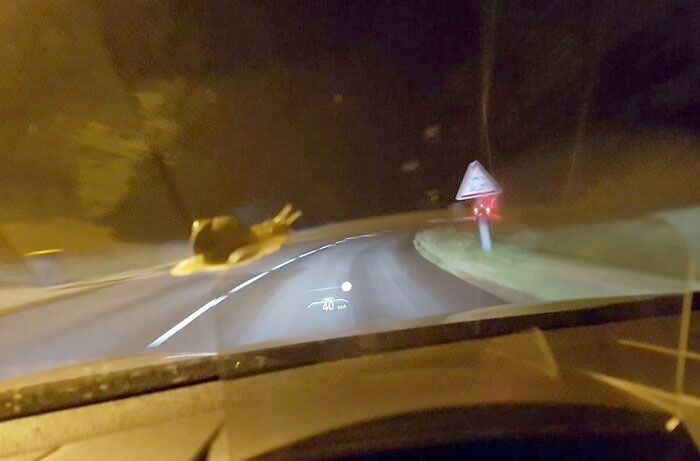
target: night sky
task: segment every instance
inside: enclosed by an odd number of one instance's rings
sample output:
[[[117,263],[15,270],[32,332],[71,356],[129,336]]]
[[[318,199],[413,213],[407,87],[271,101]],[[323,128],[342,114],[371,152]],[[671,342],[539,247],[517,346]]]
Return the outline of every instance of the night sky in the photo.
[[[464,62],[465,56],[476,55],[479,51],[480,13],[477,1],[406,1],[378,0],[351,2],[311,2],[312,6],[307,8],[305,16],[309,22],[319,21],[324,24],[328,37],[329,47],[336,53],[345,53],[358,43],[367,40],[375,43],[384,50],[388,59],[394,61],[401,71],[410,75],[412,81],[424,89],[430,89],[441,84],[446,75]]]
[[[697,32],[699,16],[696,1],[659,2],[658,8],[644,9],[631,5],[610,5],[603,2],[519,2],[499,1],[497,11],[495,52],[497,72],[499,67],[507,74],[511,59],[521,51],[518,46],[541,29],[559,28],[590,37],[593,29],[602,24],[611,29],[609,35],[620,34],[603,45],[597,69],[598,112],[601,116],[625,114],[649,122],[667,122],[696,127],[699,94],[689,94],[690,88],[670,86],[660,91],[677,92],[673,108],[651,107],[638,103],[631,114],[622,107],[633,98],[644,99],[641,94],[678,77],[689,79],[697,75],[700,63],[700,36]],[[311,22],[319,21],[325,25],[330,48],[335,53],[343,53],[365,39],[378,44],[392,61],[422,90],[431,91],[443,85],[446,77],[467,60],[481,62],[481,36],[484,28],[481,1],[401,1],[383,0],[352,2],[316,2],[306,9],[305,19]]]

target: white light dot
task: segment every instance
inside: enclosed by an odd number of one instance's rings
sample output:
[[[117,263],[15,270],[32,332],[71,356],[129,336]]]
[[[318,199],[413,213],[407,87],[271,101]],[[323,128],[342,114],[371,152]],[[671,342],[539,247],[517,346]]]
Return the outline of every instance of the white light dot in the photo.
[[[342,283],[341,286],[342,291],[347,292],[348,292],[352,289],[352,285],[351,282],[347,281],[346,281]]]
[[[679,426],[680,422],[679,418],[678,418],[674,416],[668,420],[667,420],[665,425],[666,429],[668,432],[672,432],[674,430]]]

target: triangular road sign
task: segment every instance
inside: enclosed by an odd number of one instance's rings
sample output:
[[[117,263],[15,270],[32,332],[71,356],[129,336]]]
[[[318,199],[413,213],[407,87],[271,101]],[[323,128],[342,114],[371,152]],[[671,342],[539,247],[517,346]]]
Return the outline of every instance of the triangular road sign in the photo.
[[[474,161],[469,164],[456,196],[456,200],[464,200],[501,193],[502,189],[494,179],[478,161]]]

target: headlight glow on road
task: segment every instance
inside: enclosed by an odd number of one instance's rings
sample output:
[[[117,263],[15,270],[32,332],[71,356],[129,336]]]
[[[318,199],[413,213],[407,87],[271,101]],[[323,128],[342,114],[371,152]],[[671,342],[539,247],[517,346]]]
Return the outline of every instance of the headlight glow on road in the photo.
[[[373,237],[377,234],[363,234],[344,238],[337,242],[320,247],[306,252],[279,264],[267,271],[261,273],[253,277],[231,289],[228,293],[211,300],[193,312],[148,345],[148,349],[158,347],[197,318],[229,297],[266,276],[272,272],[300,259],[313,254],[317,252],[340,244],[350,240],[360,239],[369,237]],[[352,285],[348,280],[341,284],[342,291],[347,292],[352,289]],[[347,301],[341,299],[342,303],[337,309],[343,309],[347,307]],[[314,303],[308,306],[311,307]]]

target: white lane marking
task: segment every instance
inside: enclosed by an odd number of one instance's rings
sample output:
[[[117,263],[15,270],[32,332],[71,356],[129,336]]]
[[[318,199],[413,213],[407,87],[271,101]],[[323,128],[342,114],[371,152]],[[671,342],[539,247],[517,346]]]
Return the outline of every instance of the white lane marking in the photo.
[[[377,234],[364,234],[362,235],[348,237],[332,244],[325,245],[316,249],[308,251],[298,256],[280,264],[267,271],[263,272],[240,284],[232,289],[226,294],[218,297],[210,301],[193,312],[147,346],[149,348],[153,348],[158,347],[192,322],[197,318],[226,299],[231,295],[239,291],[269,274],[273,271],[292,263],[294,261],[312,254],[316,252],[345,242],[351,240],[374,236]]]
[[[277,265],[271,269],[270,270],[270,271],[274,271],[283,267],[297,260],[297,257],[295,257]]]
[[[262,273],[261,273],[254,277],[240,284],[229,291],[229,295],[237,292],[249,285],[262,278],[270,273],[270,271],[266,271]]]
[[[193,312],[185,318],[147,346],[149,348],[153,348],[158,347],[192,322],[197,318],[226,299],[231,295],[269,274],[271,271],[266,271],[240,284],[231,290],[226,294],[218,297],[210,301]]]
[[[345,238],[344,240],[351,240],[364,238],[373,237],[377,235],[375,234],[360,234],[362,235],[353,236]]]
[[[227,298],[228,298],[228,295],[224,295],[210,301],[192,313],[180,322],[171,328],[162,335],[147,346],[149,348],[153,348],[158,347],[198,317],[211,308],[215,306]]]

